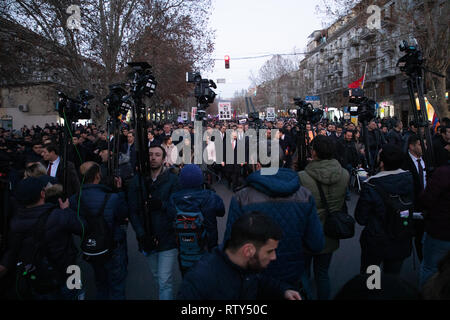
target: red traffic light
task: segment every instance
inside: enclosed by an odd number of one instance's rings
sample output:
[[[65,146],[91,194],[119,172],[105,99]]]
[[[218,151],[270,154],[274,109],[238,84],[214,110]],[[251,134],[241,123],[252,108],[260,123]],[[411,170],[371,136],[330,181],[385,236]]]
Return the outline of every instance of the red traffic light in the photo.
[[[225,57],[225,68],[228,69],[230,68],[230,58],[227,54]]]

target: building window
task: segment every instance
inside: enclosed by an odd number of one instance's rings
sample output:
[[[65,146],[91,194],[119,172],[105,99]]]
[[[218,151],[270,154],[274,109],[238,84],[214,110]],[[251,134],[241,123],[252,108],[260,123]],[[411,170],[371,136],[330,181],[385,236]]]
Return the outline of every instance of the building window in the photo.
[[[385,83],[383,82],[381,82],[379,87],[380,97],[384,97],[385,93]]]

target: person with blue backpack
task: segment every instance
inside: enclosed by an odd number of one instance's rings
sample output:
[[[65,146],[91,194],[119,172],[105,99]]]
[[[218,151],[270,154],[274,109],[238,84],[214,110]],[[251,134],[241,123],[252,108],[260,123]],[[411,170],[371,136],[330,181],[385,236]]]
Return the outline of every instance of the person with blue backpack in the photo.
[[[217,217],[223,217],[225,213],[225,208],[223,200],[213,191],[203,189],[203,174],[199,166],[190,164],[183,167],[179,176],[179,181],[181,190],[173,194],[170,199],[170,211],[175,218],[175,229],[177,236],[177,241],[179,252],[179,259],[180,269],[183,275],[207,252],[211,252],[218,244]]]

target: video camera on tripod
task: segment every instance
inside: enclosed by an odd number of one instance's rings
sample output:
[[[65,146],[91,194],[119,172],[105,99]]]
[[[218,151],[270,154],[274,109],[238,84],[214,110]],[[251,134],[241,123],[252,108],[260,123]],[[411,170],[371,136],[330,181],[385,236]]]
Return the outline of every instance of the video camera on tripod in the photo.
[[[217,86],[213,80],[202,79],[201,74],[197,72],[187,72],[186,77],[186,83],[195,83],[195,88],[194,95],[197,100],[199,109],[207,109],[208,105],[214,102],[216,95],[216,93],[210,88],[217,89]]]
[[[123,84],[119,83],[117,84],[113,84],[109,86],[110,92],[108,96],[103,100],[104,103],[107,108],[109,114],[112,118],[116,118],[122,115],[126,115],[131,108],[131,98],[127,91],[123,88]]]
[[[320,122],[323,116],[323,110],[316,108],[313,107],[311,103],[307,103],[302,99],[298,97],[294,97],[296,98],[293,98],[295,105],[298,106],[297,113],[297,119],[298,123],[302,124],[306,124],[309,120],[309,122],[314,124]]]
[[[127,63],[133,70],[128,75],[130,82],[129,84],[131,88],[132,95],[134,99],[142,98],[144,96],[151,98],[154,94],[157,86],[157,82],[151,71],[151,65],[146,62],[131,62]]]
[[[363,122],[368,122],[374,118],[375,118],[376,106],[375,108],[376,102],[364,96],[364,89],[351,89],[344,91],[343,96],[349,98],[349,103],[357,105],[355,106],[350,106],[350,116],[358,116],[358,121]]]
[[[88,90],[81,90],[79,93],[78,99],[74,99],[69,97],[61,91],[58,91],[58,95],[59,97],[57,105],[56,110],[61,118],[66,118],[70,121],[76,121],[82,119],[84,120],[91,119],[91,111],[88,106],[89,105],[88,101],[93,100],[94,96],[90,94]]]
[[[407,83],[409,96],[414,117],[414,121],[417,125],[419,129],[417,133],[424,155],[424,159],[428,176],[430,176],[433,171],[436,164],[433,149],[433,147],[429,125],[426,103],[424,95],[426,94],[424,78],[424,72],[428,72],[437,76],[445,78],[445,76],[430,70],[423,66],[425,60],[421,51],[417,47],[416,45],[409,45],[407,41],[403,41],[399,47],[400,51],[406,54],[398,60],[397,67],[408,76]],[[419,107],[416,103],[416,96],[419,102]]]

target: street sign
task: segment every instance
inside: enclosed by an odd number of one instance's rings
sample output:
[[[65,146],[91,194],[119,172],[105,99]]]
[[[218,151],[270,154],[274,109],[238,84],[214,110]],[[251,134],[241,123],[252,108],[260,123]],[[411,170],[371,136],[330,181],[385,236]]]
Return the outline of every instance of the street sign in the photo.
[[[191,121],[194,122],[196,117],[197,111],[197,107],[192,107],[191,112]]]
[[[188,121],[188,112],[182,111],[181,113],[181,117],[182,121]]]
[[[232,118],[231,106],[231,102],[222,102],[218,104],[219,118],[219,120],[231,120]]]

